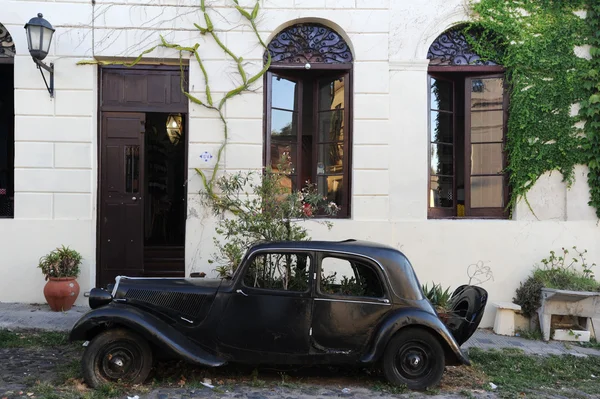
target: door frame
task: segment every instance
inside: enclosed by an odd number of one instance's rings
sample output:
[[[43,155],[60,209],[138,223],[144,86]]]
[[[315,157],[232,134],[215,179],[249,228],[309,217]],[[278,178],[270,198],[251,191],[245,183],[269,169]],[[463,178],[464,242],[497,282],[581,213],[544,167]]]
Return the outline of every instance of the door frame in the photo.
[[[101,187],[102,179],[102,161],[103,149],[102,130],[103,126],[102,121],[104,112],[120,112],[124,113],[129,112],[152,113],[160,112],[156,108],[140,106],[135,108],[129,107],[117,110],[112,107],[108,110],[103,110],[102,103],[102,95],[103,71],[122,70],[176,71],[184,74],[184,87],[189,91],[189,69],[187,65],[169,65],[139,64],[139,65],[128,67],[120,65],[98,65],[97,81],[98,93],[97,97],[96,132],[96,164],[97,168],[96,179],[96,225],[94,230],[96,235],[95,242],[95,270],[94,283],[96,287],[100,287],[100,272],[101,264],[100,260],[101,254],[101,229],[102,205],[101,207],[102,193]],[[184,159],[184,178],[186,190],[185,200],[186,216],[186,227],[187,225],[187,213],[189,189],[188,181],[189,163],[189,124],[190,120],[189,103],[189,99],[185,103],[185,112],[181,112],[184,117],[184,134],[185,140]],[[166,109],[165,113],[170,112]]]

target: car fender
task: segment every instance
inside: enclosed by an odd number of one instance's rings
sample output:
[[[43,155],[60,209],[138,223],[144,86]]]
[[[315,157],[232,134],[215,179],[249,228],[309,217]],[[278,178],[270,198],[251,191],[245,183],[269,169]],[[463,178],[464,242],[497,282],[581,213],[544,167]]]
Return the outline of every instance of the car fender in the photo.
[[[383,321],[379,327],[373,339],[370,346],[362,357],[360,362],[371,363],[375,362],[381,358],[389,341],[399,329],[410,327],[419,327],[427,329],[437,336],[445,350],[447,364],[459,364],[470,365],[468,358],[464,355],[456,341],[448,329],[436,315],[419,309],[411,308],[413,309],[401,309],[394,312]],[[454,359],[448,355],[454,355]]]
[[[224,365],[227,361],[209,353],[164,321],[152,315],[127,305],[116,305],[112,304],[88,312],[75,323],[69,335],[70,342],[90,340],[100,331],[111,326],[124,326],[139,334],[160,348],[169,352],[181,359],[196,364],[213,367]]]

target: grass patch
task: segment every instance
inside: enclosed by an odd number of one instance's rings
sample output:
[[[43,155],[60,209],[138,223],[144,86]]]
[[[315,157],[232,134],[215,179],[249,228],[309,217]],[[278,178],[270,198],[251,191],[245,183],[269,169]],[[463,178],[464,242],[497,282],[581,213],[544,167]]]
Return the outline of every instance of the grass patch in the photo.
[[[69,344],[67,333],[57,332],[14,332],[6,330],[0,330],[0,348],[17,348],[40,347],[52,347],[61,346]]]
[[[58,385],[62,385],[66,384],[70,381],[82,379],[81,362],[79,359],[73,359],[70,363],[62,364],[57,367],[57,376],[55,382]]]
[[[589,342],[578,342],[577,344],[582,347],[588,348],[599,349],[600,351],[600,342],[598,342],[595,338],[591,338]]]
[[[473,347],[469,352],[472,362],[488,376],[489,380],[498,386],[497,392],[503,397],[522,397],[532,393],[540,395],[547,393],[558,392],[569,397],[568,391],[573,393],[580,391],[592,395],[600,393],[600,379],[591,376],[600,376],[600,357],[593,356],[582,358],[568,355],[562,356],[539,356],[525,355],[521,350],[494,350],[486,351]]]
[[[543,340],[543,336],[540,330],[536,329],[532,331],[526,330],[517,330],[515,331],[518,336],[519,337],[530,340],[539,340],[539,341]]]
[[[370,388],[374,391],[379,392],[386,394],[391,394],[395,395],[404,394],[410,392],[406,386],[399,386],[390,384],[386,382],[378,381]]]

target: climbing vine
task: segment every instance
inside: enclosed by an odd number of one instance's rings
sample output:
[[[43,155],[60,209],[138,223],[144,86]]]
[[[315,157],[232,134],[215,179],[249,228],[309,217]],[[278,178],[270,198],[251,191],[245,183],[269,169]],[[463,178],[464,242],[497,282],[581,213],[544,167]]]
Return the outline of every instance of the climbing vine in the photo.
[[[590,168],[591,205],[595,206],[600,217],[600,138],[598,133],[600,105],[600,96],[594,97],[598,92],[597,81],[598,68],[591,66],[590,62],[576,54],[575,49],[590,42],[597,44],[597,0],[482,0],[472,3],[474,23],[465,30],[479,29],[481,33],[477,40],[467,35],[476,51],[486,58],[496,60],[506,68],[506,76],[510,89],[510,102],[507,139],[508,164],[507,168],[512,192],[510,208],[522,197],[527,202],[526,194],[543,173],[555,171],[560,172],[568,186],[573,182],[575,164],[587,164]],[[577,122],[588,117],[585,132],[577,126]],[[575,12],[588,8],[588,18],[583,18]],[[573,112],[573,106],[581,103],[580,113]]]
[[[581,102],[580,106],[580,116],[585,122],[585,129],[587,140],[584,146],[585,155],[588,160],[589,173],[588,174],[588,183],[590,187],[590,204],[596,208],[596,214],[600,219],[600,57],[600,0],[588,0],[588,4],[586,21],[590,30],[589,41],[591,58],[589,67],[584,76],[584,98]]]
[[[271,65],[271,54],[267,51],[267,57],[263,68],[253,76],[248,76],[244,66],[244,59],[235,55],[220,39],[215,30],[213,22],[207,11],[205,0],[200,0],[200,7],[203,14],[205,26],[195,23],[194,25],[202,35],[209,35],[216,43],[236,64],[238,73],[241,79],[241,84],[228,92],[218,101],[214,101],[212,97],[209,82],[209,76],[203,63],[201,54],[199,50],[199,42],[192,46],[182,46],[178,44],[167,42],[164,37],[160,35],[160,43],[144,51],[135,59],[131,62],[117,61],[101,61],[95,60],[78,62],[79,65],[91,64],[135,66],[148,54],[160,47],[174,49],[179,52],[179,63],[181,70],[180,84],[182,93],[191,101],[217,113],[223,124],[223,140],[218,150],[215,165],[209,179],[201,169],[195,169],[202,179],[207,194],[212,198],[216,198],[213,189],[223,151],[228,139],[228,124],[223,111],[224,106],[228,100],[249,90],[252,84],[262,77]],[[184,67],[183,54],[188,52],[197,62],[202,72],[205,83],[205,99],[202,100],[186,91],[183,69]],[[259,0],[257,0],[251,12],[240,6],[238,0],[232,0],[232,4],[235,8],[250,25],[260,45],[266,50],[266,45],[259,34],[256,22],[259,10]]]

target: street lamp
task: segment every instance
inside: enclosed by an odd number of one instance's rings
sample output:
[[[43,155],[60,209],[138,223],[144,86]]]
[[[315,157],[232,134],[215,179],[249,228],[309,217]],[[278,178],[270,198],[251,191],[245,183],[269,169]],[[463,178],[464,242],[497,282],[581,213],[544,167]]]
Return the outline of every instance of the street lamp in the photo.
[[[43,18],[42,14],[38,12],[37,17],[32,18],[24,27],[27,32],[28,48],[33,60],[40,70],[46,86],[49,92],[51,97],[53,97],[54,87],[54,64],[46,65],[42,61],[48,54],[53,35],[55,30],[49,22]],[[44,69],[50,73],[50,83],[49,86],[44,75],[40,68]]]

